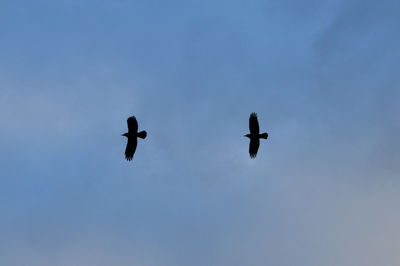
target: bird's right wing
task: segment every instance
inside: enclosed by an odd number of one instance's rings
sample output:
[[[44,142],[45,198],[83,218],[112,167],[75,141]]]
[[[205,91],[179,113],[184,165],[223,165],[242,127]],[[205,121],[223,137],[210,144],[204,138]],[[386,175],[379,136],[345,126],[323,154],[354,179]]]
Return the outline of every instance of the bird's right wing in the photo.
[[[255,158],[257,154],[260,143],[258,138],[254,139],[251,139],[249,147],[249,151],[250,155],[251,158]]]
[[[128,138],[128,140],[125,152],[125,158],[129,161],[131,161],[134,155],[137,145],[137,138]]]
[[[135,134],[138,130],[138,124],[136,119],[135,116],[132,116],[127,119],[128,131],[130,132],[134,132]]]
[[[257,114],[253,112],[254,113],[251,113],[249,120],[249,129],[251,134],[253,134],[258,135],[259,133],[259,125],[257,117]]]

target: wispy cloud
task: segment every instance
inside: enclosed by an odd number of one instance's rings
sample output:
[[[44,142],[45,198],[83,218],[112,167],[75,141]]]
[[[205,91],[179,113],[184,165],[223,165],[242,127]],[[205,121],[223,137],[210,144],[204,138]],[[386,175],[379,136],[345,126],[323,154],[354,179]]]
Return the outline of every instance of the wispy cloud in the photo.
[[[297,265],[398,265],[399,226],[398,197],[399,123],[398,58],[400,54],[397,15],[398,4],[394,1],[328,1],[299,4],[295,1],[267,2],[195,2],[123,1],[93,5],[70,2],[60,3],[42,1],[36,4],[7,4],[0,12],[9,27],[0,46],[0,142],[2,166],[0,170],[0,264],[11,265]],[[119,135],[126,130],[126,117],[136,115],[140,127],[148,131],[148,138],[140,142],[134,163],[126,163],[123,154],[125,140]],[[258,111],[261,129],[270,133],[269,139],[261,144],[257,160],[248,159],[248,140],[242,136],[248,131],[248,115]]]

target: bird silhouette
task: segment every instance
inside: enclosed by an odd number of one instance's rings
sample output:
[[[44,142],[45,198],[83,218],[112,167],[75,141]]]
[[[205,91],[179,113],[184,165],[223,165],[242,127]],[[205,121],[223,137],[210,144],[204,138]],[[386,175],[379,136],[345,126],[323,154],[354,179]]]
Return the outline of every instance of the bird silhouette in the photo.
[[[250,139],[249,150],[250,156],[251,158],[255,158],[257,154],[257,152],[259,148],[260,142],[260,138],[267,139],[269,134],[265,133],[259,134],[259,125],[257,117],[257,114],[253,112],[250,116],[249,120],[249,124],[250,134],[246,134],[245,137],[247,137]]]
[[[136,150],[137,144],[137,137],[144,139],[146,138],[148,132],[144,131],[138,132],[138,124],[136,119],[135,116],[132,116],[127,119],[128,133],[122,134],[123,137],[124,135],[128,139],[126,148],[125,153],[125,158],[129,161],[131,161],[133,157]]]

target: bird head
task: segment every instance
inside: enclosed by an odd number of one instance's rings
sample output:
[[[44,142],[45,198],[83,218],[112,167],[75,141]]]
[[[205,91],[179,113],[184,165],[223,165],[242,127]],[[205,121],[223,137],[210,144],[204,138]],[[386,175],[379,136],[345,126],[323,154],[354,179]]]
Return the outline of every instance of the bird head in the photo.
[[[250,134],[245,134],[247,135],[243,135],[246,137],[250,138]]]
[[[125,133],[120,136],[123,136],[128,137],[128,133]]]

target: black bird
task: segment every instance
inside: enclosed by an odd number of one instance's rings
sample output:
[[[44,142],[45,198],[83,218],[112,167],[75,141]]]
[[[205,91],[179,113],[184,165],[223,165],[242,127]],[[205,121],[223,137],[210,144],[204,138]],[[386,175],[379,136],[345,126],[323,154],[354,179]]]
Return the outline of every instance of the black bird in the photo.
[[[267,139],[269,134],[265,133],[259,134],[259,125],[257,117],[257,114],[253,112],[250,116],[249,120],[249,124],[250,134],[246,134],[245,137],[248,137],[250,140],[249,150],[250,156],[251,158],[255,158],[260,144],[260,138]]]
[[[128,138],[128,140],[125,152],[125,158],[129,161],[131,161],[134,155],[137,145],[137,137],[144,139],[146,138],[148,132],[144,131],[138,132],[138,124],[136,119],[135,116],[132,116],[127,119],[128,131],[129,132],[122,135]]]

